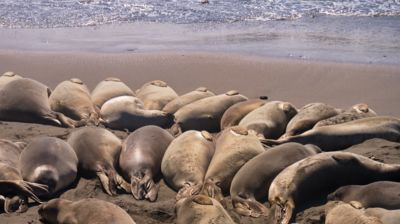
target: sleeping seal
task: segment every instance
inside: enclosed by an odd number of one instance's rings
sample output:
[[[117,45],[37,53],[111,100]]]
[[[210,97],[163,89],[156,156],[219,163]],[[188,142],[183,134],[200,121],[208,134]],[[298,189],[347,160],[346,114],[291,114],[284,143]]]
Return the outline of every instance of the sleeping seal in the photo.
[[[97,85],[92,92],[91,95],[92,102],[99,108],[101,108],[104,103],[109,100],[115,97],[122,96],[134,96],[134,94],[132,90],[124,83],[119,79],[114,77],[109,77],[104,80],[97,84]]]
[[[205,98],[216,95],[207,89],[208,88],[202,87],[200,87],[195,90],[180,96],[179,96],[165,105],[162,111],[173,114],[179,109],[186,105],[201,99]]]
[[[162,110],[166,104],[175,99],[178,97],[177,93],[169,86],[168,86],[166,82],[159,80],[155,80],[144,84],[141,88],[136,91],[136,94],[139,99],[143,101],[144,105],[144,109],[151,110]]]

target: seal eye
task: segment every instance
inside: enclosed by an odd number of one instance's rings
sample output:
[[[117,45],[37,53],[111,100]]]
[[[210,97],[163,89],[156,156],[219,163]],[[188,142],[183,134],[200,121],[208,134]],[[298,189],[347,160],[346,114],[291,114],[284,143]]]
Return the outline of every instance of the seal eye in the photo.
[[[225,93],[225,94],[229,96],[239,95],[238,94],[240,93],[236,90],[231,90]]]

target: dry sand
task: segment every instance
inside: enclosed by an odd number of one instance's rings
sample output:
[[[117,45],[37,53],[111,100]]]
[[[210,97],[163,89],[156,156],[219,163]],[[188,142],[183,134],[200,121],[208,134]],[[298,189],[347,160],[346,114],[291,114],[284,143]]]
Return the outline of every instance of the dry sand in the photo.
[[[119,77],[134,90],[149,80],[160,79],[167,81],[178,93],[182,94],[200,86],[206,86],[217,94],[232,89],[237,89],[249,97],[256,97],[260,95],[267,95],[274,100],[287,100],[299,107],[311,102],[324,102],[344,108],[360,102],[368,103],[375,111],[382,115],[400,115],[400,87],[400,68],[393,66],[339,64],[247,57],[236,55],[206,54],[200,53],[114,54],[58,53],[44,53],[0,51],[0,73],[11,70],[24,76],[38,80],[54,88],[59,82],[72,77],[80,77],[91,89],[103,78],[110,76]],[[153,203],[145,201],[137,201],[130,195],[126,194],[110,197],[104,193],[98,180],[88,180],[81,178],[77,183],[61,195],[62,198],[74,200],[93,197],[113,202],[126,210],[137,223],[175,223],[174,204],[175,192],[162,183],[158,200]],[[0,138],[28,141],[33,137],[41,135],[53,136],[66,139],[71,130],[51,126],[13,122],[0,122]],[[348,149],[353,152],[374,157],[378,160],[389,163],[400,163],[400,144],[377,139],[374,139]],[[323,223],[324,217],[322,203],[316,204],[294,215],[297,223]],[[0,214],[0,223],[40,223],[35,204],[24,214]],[[241,217],[232,211],[230,203],[227,211],[237,223],[268,223],[268,218],[254,218]],[[128,135],[124,132],[114,131],[122,139]]]

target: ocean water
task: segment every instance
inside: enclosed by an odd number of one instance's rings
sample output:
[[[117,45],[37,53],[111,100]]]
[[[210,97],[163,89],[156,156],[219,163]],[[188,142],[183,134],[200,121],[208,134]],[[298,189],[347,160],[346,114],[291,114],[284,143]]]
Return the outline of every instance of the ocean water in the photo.
[[[395,64],[400,66],[400,0],[214,0],[209,0],[209,4],[203,4],[198,0],[0,0],[0,49],[46,51],[130,52],[171,51],[200,51],[244,54],[311,60],[358,63]]]

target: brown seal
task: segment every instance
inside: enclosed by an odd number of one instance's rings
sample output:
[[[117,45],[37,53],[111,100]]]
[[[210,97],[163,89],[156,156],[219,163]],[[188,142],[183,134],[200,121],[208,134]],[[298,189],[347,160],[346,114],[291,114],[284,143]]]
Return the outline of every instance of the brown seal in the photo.
[[[205,177],[203,189],[203,193],[211,197],[215,198],[219,201],[223,201],[223,194],[228,193],[230,188],[232,179],[239,169],[249,160],[259,154],[265,151],[257,136],[243,128],[238,126],[234,126],[224,130],[216,140],[216,145],[215,152],[207,171]]]
[[[228,108],[224,113],[221,119],[221,123],[220,125],[222,130],[228,127],[234,126],[238,125],[241,120],[249,113],[254,110],[266,104],[267,102],[268,97],[264,97],[263,99],[252,99],[237,103]]]
[[[159,80],[156,80],[146,83],[139,89],[136,92],[137,97],[142,100],[144,104],[144,108],[148,110],[162,110],[166,104],[175,99],[178,97],[177,93],[169,86],[168,86],[166,82]]]
[[[341,187],[334,192],[328,195],[328,200],[342,201],[347,202],[354,201],[358,201],[365,208],[378,207],[388,209],[400,209],[400,194],[399,196],[400,188],[400,183],[396,182],[388,181],[380,181],[365,185],[350,185]]]
[[[200,87],[195,90],[180,96],[179,96],[173,100],[166,104],[162,110],[168,113],[174,114],[176,111],[186,105],[201,99],[205,98],[216,95],[210,91],[206,88],[204,87]]]
[[[287,125],[285,134],[280,138],[284,138],[300,134],[306,131],[311,129],[316,123],[320,121],[337,115],[343,111],[339,110],[327,104],[323,103],[310,103],[301,108],[298,112],[290,121]]]
[[[32,140],[22,152],[20,156],[19,163],[21,174],[24,180],[31,182],[47,185],[49,190],[50,191],[37,195],[48,197],[65,189],[73,183],[77,176],[78,159],[74,151],[69,144],[62,140],[54,137],[37,137]]]
[[[121,153],[119,157],[119,165],[124,178],[130,182],[131,186],[131,192],[136,200],[140,200],[147,199],[154,202],[157,198],[159,188],[158,183],[161,179],[161,163],[165,152],[173,138],[173,136],[168,131],[156,126],[150,125],[138,129],[132,133],[124,140]]]
[[[59,126],[63,125],[69,127],[75,127],[76,122],[62,114],[51,110],[48,98],[52,91],[46,86],[41,83],[31,79],[21,78],[8,83],[4,88],[0,89],[0,120],[39,123],[51,124]]]
[[[269,201],[275,208],[275,223],[286,224],[290,222],[294,208],[303,202],[311,200],[317,196],[326,194],[339,187],[351,184],[370,183],[383,180],[400,181],[400,165],[396,165],[380,163],[363,156],[347,152],[324,152],[309,157],[299,161],[284,169],[271,183],[268,196]]]
[[[254,131],[261,137],[272,139],[279,138],[285,131],[287,125],[291,118],[296,115],[297,111],[295,107],[291,104],[287,102],[277,101],[271,101],[247,114],[240,122],[238,125]]]
[[[186,224],[190,223],[197,224],[233,224],[235,223],[220,203],[216,200],[212,198],[208,197],[204,195],[197,195],[189,197],[180,200],[176,203],[176,207],[177,219],[176,224]]]
[[[88,198],[77,201],[72,201],[64,199],[53,199],[46,203],[40,206],[38,212],[41,217],[46,223],[53,224],[116,224],[135,224],[131,217],[120,207],[112,203],[105,201],[93,198]]]
[[[165,128],[172,126],[174,118],[171,114],[162,111],[156,110],[146,110],[143,108],[143,104],[138,98],[130,96],[119,96],[121,97],[116,97],[106,102],[102,107],[100,113],[103,120],[103,124],[107,127],[113,129],[126,130],[133,131],[141,127],[148,125],[154,125]]]
[[[325,206],[325,212],[326,216],[325,220],[325,224],[385,224],[377,218],[372,216],[367,215],[363,209],[358,206],[358,203],[353,201],[349,203],[338,201],[329,201]]]
[[[23,212],[27,211],[28,207],[28,197],[40,203],[40,199],[36,196],[35,192],[47,192],[47,186],[45,185],[24,181],[21,176],[18,165],[20,153],[26,145],[25,143],[21,142],[14,142],[4,139],[0,139],[0,201],[3,205],[4,210],[6,213],[17,212]]]
[[[164,179],[169,186],[176,191],[178,191],[177,200],[199,193],[203,185],[204,177],[214,152],[215,148],[211,134],[205,131],[197,131],[191,130],[185,132],[172,141],[165,153],[162,161],[161,168]]]
[[[98,127],[83,127],[71,133],[67,141],[73,148],[79,160],[78,168],[81,175],[91,177],[95,175],[99,178],[106,193],[110,195],[117,195],[117,188],[124,187],[123,178],[118,175],[116,168],[118,165],[118,159],[121,149],[121,140],[108,130]]]
[[[247,100],[247,98],[236,91],[232,90],[227,92],[227,93],[209,97],[196,101],[185,106],[179,109],[174,115],[176,124],[175,128],[178,129],[177,133],[182,132],[189,130],[205,130],[211,132],[216,132],[220,131],[220,121],[222,117],[224,112],[231,106],[237,103]]]
[[[236,212],[242,215],[256,217],[261,216],[259,215],[267,216],[269,211],[265,206],[257,201],[264,201],[266,200],[269,187],[274,178],[285,168],[298,161],[321,152],[320,149],[312,145],[308,145],[304,146],[297,143],[288,143],[276,147],[270,148],[266,151],[256,156],[243,165],[233,178],[230,190],[231,197],[233,206]]]
[[[376,217],[384,224],[398,224],[400,219],[400,209],[393,210],[389,210],[382,208],[367,208],[369,209],[365,209],[365,214],[371,216]]]
[[[9,72],[5,72],[4,74],[0,76],[0,89],[2,88],[10,82],[15,80],[23,78],[21,76],[11,71],[7,71]]]
[[[91,94],[91,98],[94,104],[99,108],[101,108],[104,103],[110,99],[120,96],[134,96],[134,92],[124,83],[119,79],[113,77],[109,77],[104,80],[97,84],[97,85],[93,90]]]
[[[76,78],[72,78],[72,79],[61,82],[54,90],[51,94],[49,98],[50,107],[54,111],[62,113],[67,116],[75,120],[84,122],[86,124],[88,123],[98,125],[99,121],[99,110],[94,104],[91,99],[89,90],[85,84],[81,80]]]
[[[289,137],[285,139],[277,140],[262,140],[263,143],[270,145],[280,144],[288,142],[297,142],[303,144],[313,144],[318,146],[324,151],[341,150],[373,138],[382,138],[391,141],[400,142],[400,120],[394,117],[380,116],[376,116],[352,121],[340,124],[328,126],[323,126],[314,128],[299,135]]]

